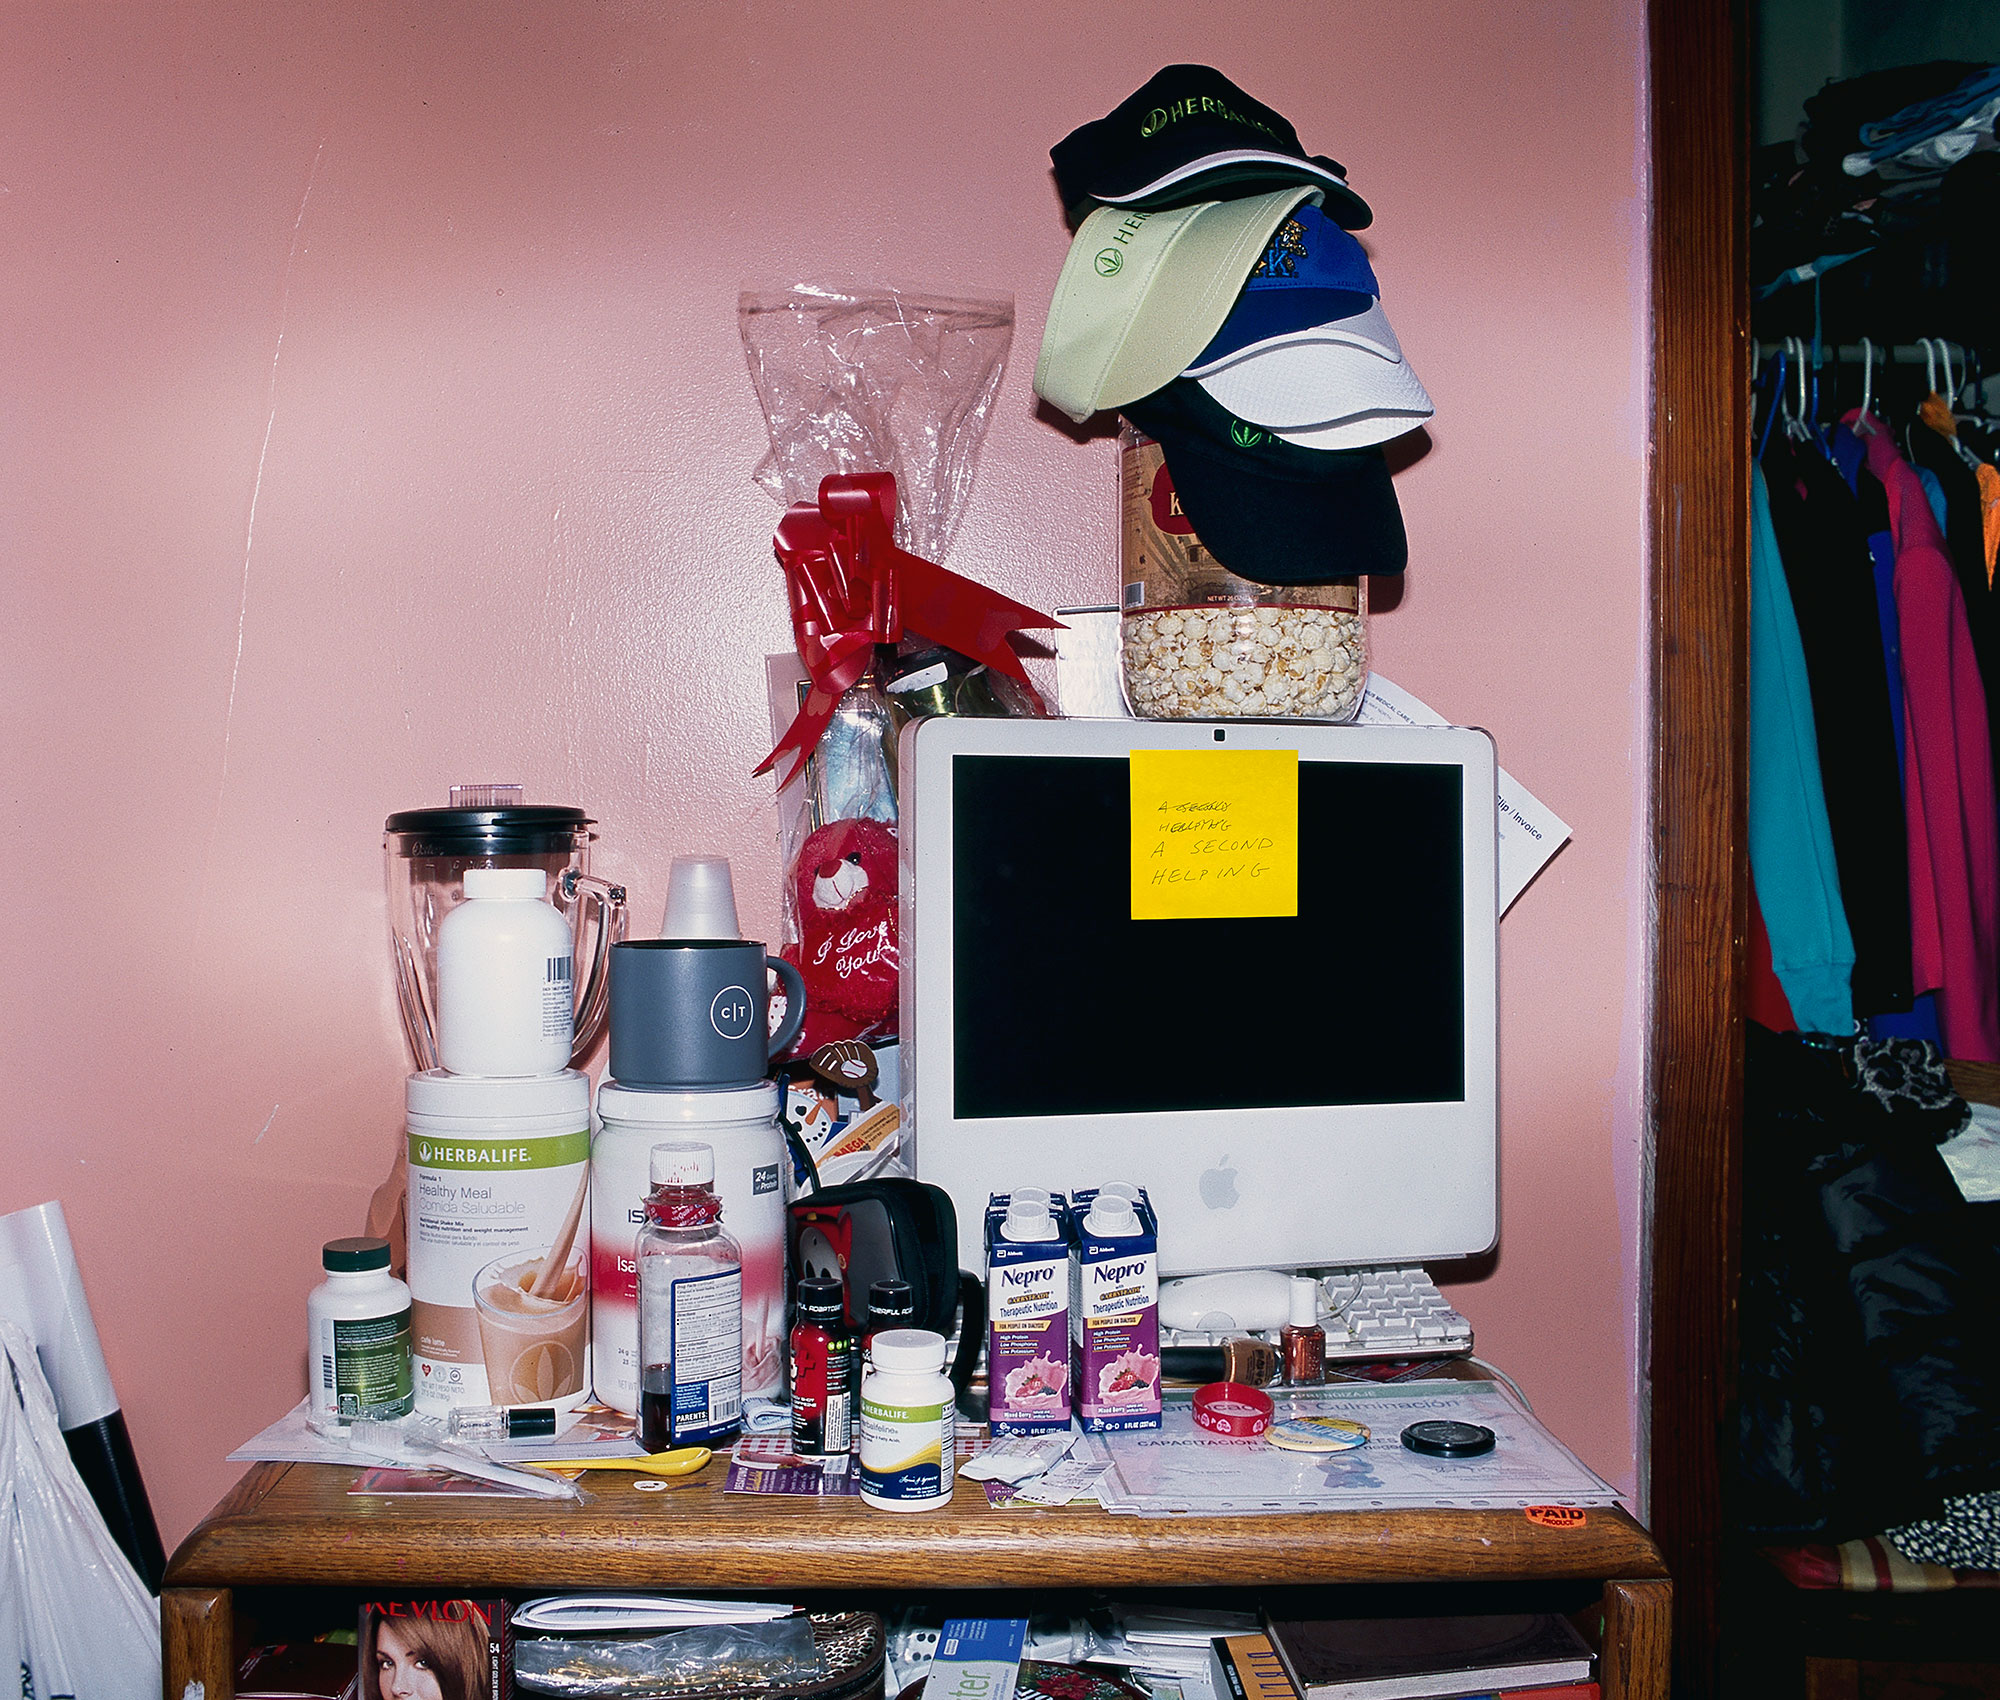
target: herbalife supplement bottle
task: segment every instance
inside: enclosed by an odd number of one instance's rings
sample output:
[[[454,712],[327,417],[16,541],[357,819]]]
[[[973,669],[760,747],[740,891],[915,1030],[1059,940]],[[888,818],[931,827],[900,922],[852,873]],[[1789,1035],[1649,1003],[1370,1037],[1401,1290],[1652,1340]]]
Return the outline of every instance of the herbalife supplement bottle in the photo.
[[[954,1387],[943,1371],[947,1344],[939,1334],[919,1329],[894,1329],[875,1334],[861,1392],[860,1490],[863,1501],[875,1509],[903,1512],[932,1510],[950,1504],[955,1480]]]
[[[327,1279],[309,1294],[310,1423],[317,1428],[336,1428],[361,1419],[386,1420],[408,1415],[413,1405],[411,1365],[411,1294],[409,1286],[389,1274],[390,1251],[387,1240],[354,1236],[326,1242],[321,1258]]]

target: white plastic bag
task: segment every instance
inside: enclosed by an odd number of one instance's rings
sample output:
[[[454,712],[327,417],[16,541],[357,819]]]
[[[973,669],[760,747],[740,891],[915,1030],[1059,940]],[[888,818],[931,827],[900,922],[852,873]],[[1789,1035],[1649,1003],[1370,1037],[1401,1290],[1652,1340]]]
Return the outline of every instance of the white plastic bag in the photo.
[[[0,1691],[26,1699],[155,1700],[161,1686],[158,1606],[111,1535],[70,1459],[59,1428],[54,1399],[28,1335],[14,1323],[0,1319]]]

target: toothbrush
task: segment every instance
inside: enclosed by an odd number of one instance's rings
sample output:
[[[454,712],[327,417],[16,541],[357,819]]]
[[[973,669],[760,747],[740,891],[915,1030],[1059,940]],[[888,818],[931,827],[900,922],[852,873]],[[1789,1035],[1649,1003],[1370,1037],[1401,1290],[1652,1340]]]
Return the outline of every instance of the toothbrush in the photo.
[[[552,1498],[580,1499],[583,1495],[574,1482],[498,1463],[475,1450],[448,1439],[443,1424],[427,1416],[411,1416],[397,1423],[362,1419],[348,1428],[350,1449],[392,1464],[418,1463]]]

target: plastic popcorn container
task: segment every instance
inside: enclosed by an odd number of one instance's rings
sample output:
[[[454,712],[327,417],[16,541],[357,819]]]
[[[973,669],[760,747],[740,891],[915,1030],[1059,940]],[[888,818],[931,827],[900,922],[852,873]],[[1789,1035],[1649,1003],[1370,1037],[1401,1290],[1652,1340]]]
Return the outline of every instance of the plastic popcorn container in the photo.
[[[1139,717],[1164,719],[1301,718],[1335,722],[1353,721],[1361,705],[1368,672],[1365,583],[1358,577],[1308,585],[1272,586],[1237,577],[1213,557],[1177,510],[1159,446],[1128,425],[1121,432],[1122,568],[1121,660],[1126,704]]]

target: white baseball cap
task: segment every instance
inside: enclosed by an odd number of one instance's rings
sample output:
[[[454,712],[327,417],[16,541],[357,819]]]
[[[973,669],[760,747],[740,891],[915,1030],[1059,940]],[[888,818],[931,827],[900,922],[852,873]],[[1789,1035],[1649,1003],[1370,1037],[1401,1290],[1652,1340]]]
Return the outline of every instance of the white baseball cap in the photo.
[[[1433,414],[1435,405],[1406,360],[1378,299],[1363,312],[1269,337],[1188,371],[1229,413],[1273,431],[1302,446],[1332,449],[1364,447],[1398,436]]]
[[[1035,393],[1078,421],[1158,391],[1178,377],[1218,333],[1277,227],[1302,203],[1319,200],[1319,189],[1295,183],[1266,194],[1155,211],[1099,206],[1080,225],[1057,281],[1034,376]]]

